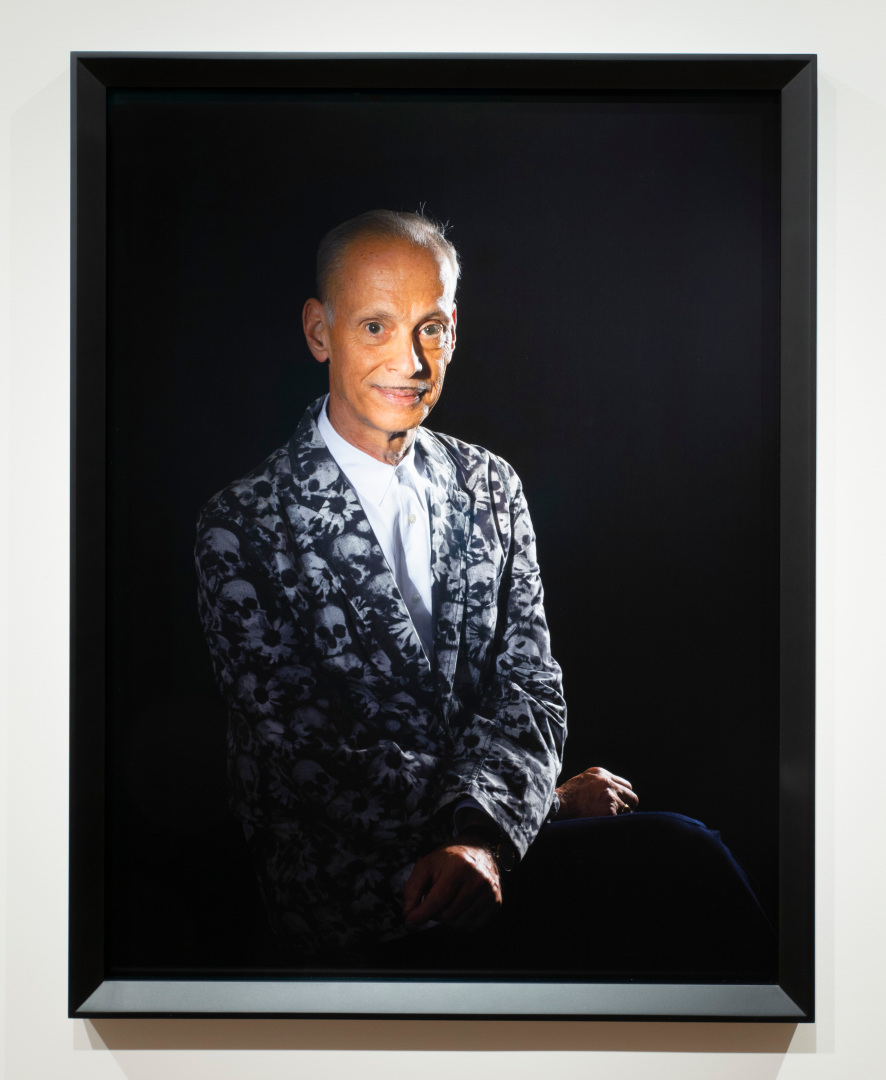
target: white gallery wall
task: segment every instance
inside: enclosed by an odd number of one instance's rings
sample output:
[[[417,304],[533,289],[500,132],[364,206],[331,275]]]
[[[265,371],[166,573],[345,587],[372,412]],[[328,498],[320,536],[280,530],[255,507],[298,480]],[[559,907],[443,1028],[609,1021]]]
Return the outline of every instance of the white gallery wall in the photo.
[[[616,1076],[620,1079],[866,1080],[886,1075],[886,934],[883,929],[886,900],[886,696],[884,690],[886,399],[886,5],[880,0],[548,0],[544,3],[461,0],[437,6],[397,0],[327,0],[326,4],[289,0],[3,0],[0,33],[2,96],[2,363],[0,369],[0,534],[6,573],[0,581],[0,796],[3,854],[1,1075],[8,1080],[153,1080],[369,1076],[383,1078]],[[69,54],[70,50],[179,51],[818,53],[820,65],[819,314],[818,1021],[809,1026],[716,1024],[121,1020],[90,1023],[66,1020],[69,175]]]

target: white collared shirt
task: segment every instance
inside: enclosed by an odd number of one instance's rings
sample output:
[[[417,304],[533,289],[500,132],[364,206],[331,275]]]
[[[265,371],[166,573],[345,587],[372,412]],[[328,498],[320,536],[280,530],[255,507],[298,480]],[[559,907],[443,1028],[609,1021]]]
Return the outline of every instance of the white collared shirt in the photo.
[[[398,586],[428,659],[433,659],[433,628],[430,517],[428,502],[429,485],[421,457],[414,444],[398,466],[388,465],[359,450],[336,432],[327,416],[328,394],[317,421],[319,431],[330,453],[356,493]]]

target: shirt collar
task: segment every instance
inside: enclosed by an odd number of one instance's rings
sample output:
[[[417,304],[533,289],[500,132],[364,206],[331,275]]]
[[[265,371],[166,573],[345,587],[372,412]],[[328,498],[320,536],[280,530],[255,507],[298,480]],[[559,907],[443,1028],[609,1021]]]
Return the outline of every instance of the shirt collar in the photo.
[[[361,500],[367,499],[379,507],[383,502],[399,469],[420,493],[427,484],[420,455],[416,451],[416,441],[397,467],[380,461],[360,450],[346,440],[334,429],[327,415],[328,394],[317,418],[317,427],[331,455],[356,491]]]

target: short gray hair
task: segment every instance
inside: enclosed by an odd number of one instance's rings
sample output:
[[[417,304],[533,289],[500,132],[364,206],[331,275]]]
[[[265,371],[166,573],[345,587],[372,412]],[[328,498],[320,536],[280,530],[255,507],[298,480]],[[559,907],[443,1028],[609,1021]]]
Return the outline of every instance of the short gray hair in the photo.
[[[369,211],[346,221],[330,230],[321,240],[317,250],[316,272],[318,296],[323,303],[330,321],[334,318],[332,302],[335,290],[335,283],[349,248],[356,240],[366,237],[394,240],[404,240],[415,246],[427,249],[449,264],[456,284],[460,275],[460,265],[455,247],[445,236],[446,227],[423,213],[400,212],[381,209]]]

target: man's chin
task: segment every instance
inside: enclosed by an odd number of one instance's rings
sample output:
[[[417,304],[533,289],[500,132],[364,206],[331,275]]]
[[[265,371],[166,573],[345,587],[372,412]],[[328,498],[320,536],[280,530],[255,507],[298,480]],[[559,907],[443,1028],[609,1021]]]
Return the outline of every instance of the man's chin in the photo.
[[[374,424],[380,429],[392,434],[403,433],[418,427],[422,422],[429,411],[421,399],[408,405],[384,405],[380,408],[373,410],[372,417]]]

